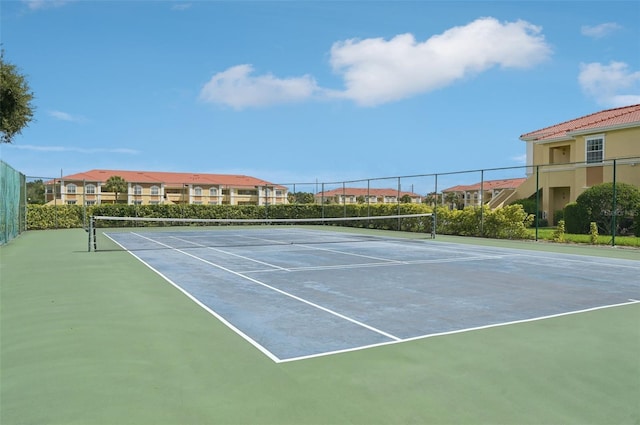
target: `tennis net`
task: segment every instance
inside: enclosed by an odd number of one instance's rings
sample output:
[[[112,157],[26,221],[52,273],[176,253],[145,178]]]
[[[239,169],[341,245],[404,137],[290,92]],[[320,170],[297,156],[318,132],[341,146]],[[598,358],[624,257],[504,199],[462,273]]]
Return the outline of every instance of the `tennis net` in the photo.
[[[277,219],[215,219],[91,216],[88,232],[88,251],[163,249],[194,247],[216,247],[291,244],[336,243],[363,241],[388,238],[426,239],[435,237],[432,213],[398,215],[355,217]]]

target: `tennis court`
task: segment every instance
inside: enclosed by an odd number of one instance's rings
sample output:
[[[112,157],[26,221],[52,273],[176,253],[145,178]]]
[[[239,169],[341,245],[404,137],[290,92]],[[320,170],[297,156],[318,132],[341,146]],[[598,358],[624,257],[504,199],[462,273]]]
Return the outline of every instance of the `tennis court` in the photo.
[[[269,226],[233,227],[210,229],[139,229],[105,232],[105,236],[133,255],[275,362],[287,362],[430,337],[507,325],[640,302],[640,265],[638,261],[460,244],[420,239],[380,236],[374,232],[333,231],[331,226]]]
[[[330,226],[292,228],[298,242],[283,242],[283,231],[266,226],[250,228],[268,241],[234,237],[237,227],[220,228],[211,241],[201,227],[188,226],[172,235],[173,228],[100,229],[129,245],[129,252],[99,234],[98,252],[86,252],[87,233],[78,229],[26,233],[0,249],[1,375],[0,422],[52,424],[177,424],[194,423],[274,424],[505,423],[534,424],[637,423],[640,374],[640,304],[635,303],[640,252],[630,250],[439,236],[434,240],[400,240],[390,237],[336,235]],[[199,299],[201,307],[133,256],[148,260]],[[274,290],[291,294],[400,339],[400,342]],[[490,327],[429,338],[424,336],[473,328],[478,325]],[[554,314],[565,315],[503,326],[494,326]],[[238,335],[242,326],[244,336],[262,347],[263,352]],[[262,232],[278,230],[276,237]],[[211,315],[214,310],[227,324]],[[578,314],[563,314],[595,308]]]

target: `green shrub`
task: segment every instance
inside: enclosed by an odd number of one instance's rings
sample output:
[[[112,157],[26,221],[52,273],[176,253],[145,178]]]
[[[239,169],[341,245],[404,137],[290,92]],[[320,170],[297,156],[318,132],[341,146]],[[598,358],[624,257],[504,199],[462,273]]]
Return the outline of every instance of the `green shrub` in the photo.
[[[624,183],[617,183],[615,189],[616,196],[615,211],[613,205],[613,198],[614,194],[613,183],[605,183],[591,187],[583,192],[575,201],[585,211],[586,217],[586,222],[581,224],[588,227],[590,222],[596,222],[599,230],[604,234],[611,235],[613,222],[612,217],[616,218],[615,231],[619,234],[624,229],[631,229],[633,225],[634,216],[640,205],[640,188],[630,184]]]
[[[52,206],[33,204],[27,205],[27,230],[36,230],[60,228],[79,228],[83,227],[84,221],[84,212],[82,206],[76,205],[50,205]]]
[[[527,214],[530,214],[535,216],[537,208],[536,201],[535,199],[525,198],[526,199],[521,199],[517,200],[510,204],[511,205],[517,205],[515,204],[522,205],[522,206],[524,210]]]
[[[591,221],[590,226],[590,240],[591,244],[595,244],[594,245],[598,243],[598,228],[597,223]]]
[[[554,224],[557,225],[558,225],[560,220],[564,220],[564,210],[558,210],[554,212]]]
[[[481,212],[480,208],[476,208],[469,206],[461,210],[451,210],[446,207],[437,207],[437,233],[464,236],[481,236],[480,226],[481,222]]]
[[[564,220],[560,220],[554,232],[553,237],[553,241],[558,242],[564,242],[565,228],[565,222]]]
[[[465,236],[481,236],[494,238],[513,239],[530,238],[527,228],[534,221],[534,216],[526,212],[521,204],[512,204],[505,207],[491,210],[486,206],[480,208],[468,206],[462,210],[451,210],[445,207],[437,207],[437,233],[443,234]]]
[[[509,205],[521,205],[526,213],[533,216],[530,226],[535,227],[536,225],[536,216],[537,218],[537,223],[539,227],[547,227],[548,223],[547,219],[542,219],[542,211],[537,210],[537,203],[535,197],[522,199],[517,200]]]
[[[567,233],[576,234],[586,234],[588,230],[588,222],[586,218],[587,216],[586,212],[583,207],[579,205],[575,202],[566,204],[564,211],[564,219]]]
[[[534,219],[533,215],[527,213],[521,205],[512,205],[490,211],[487,211],[483,228],[484,232],[484,236],[492,238],[509,239],[523,239],[528,237],[527,227],[530,226]]]

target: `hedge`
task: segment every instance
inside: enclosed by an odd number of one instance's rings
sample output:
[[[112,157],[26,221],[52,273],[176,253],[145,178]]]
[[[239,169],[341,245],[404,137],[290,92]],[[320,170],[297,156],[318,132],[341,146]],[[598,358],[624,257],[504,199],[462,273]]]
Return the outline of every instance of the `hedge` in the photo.
[[[513,204],[499,209],[491,210],[487,205],[481,208],[468,206],[461,210],[451,210],[445,207],[437,207],[437,226],[436,233],[453,235],[472,236],[506,239],[524,239],[529,238],[528,228],[534,220],[534,215],[527,213],[521,204]]]
[[[428,213],[432,211],[430,207],[422,204],[338,205],[295,204],[262,206],[248,205],[244,206],[226,205],[182,205],[172,204],[150,205],[108,204],[88,206],[85,211],[81,205],[67,205],[51,206],[29,204],[27,211],[27,229],[32,230],[63,228],[80,228],[88,226],[87,221],[89,216],[172,218],[219,219],[266,219],[359,217],[415,214]],[[407,218],[400,221],[402,230],[413,231],[431,231],[431,220],[423,218]],[[399,226],[397,218],[372,222],[362,221],[354,221],[348,224],[355,227],[364,227],[388,229],[395,229]],[[118,221],[104,224],[117,226],[142,225],[139,223]]]
[[[345,217],[386,216],[431,213],[432,207],[422,204],[410,204],[360,204],[338,205],[296,204],[261,206],[203,205],[178,205],[174,204],[150,205],[106,204],[87,207],[86,213],[81,206],[73,205],[48,206],[44,205],[28,205],[27,220],[28,229],[79,228],[85,226],[89,216],[143,217],[166,218],[230,219],[336,218]],[[462,210],[451,210],[445,207],[437,207],[437,232],[442,234],[510,239],[521,239],[529,237],[526,228],[531,225],[534,216],[526,213],[522,205],[515,204],[491,211],[486,205],[482,208],[468,207]],[[415,218],[375,220],[376,221],[356,220],[340,224],[353,227],[372,228],[387,230],[397,230],[400,224],[400,230],[415,232],[432,232],[432,218]],[[140,225],[140,223],[120,222],[104,224],[115,226]]]

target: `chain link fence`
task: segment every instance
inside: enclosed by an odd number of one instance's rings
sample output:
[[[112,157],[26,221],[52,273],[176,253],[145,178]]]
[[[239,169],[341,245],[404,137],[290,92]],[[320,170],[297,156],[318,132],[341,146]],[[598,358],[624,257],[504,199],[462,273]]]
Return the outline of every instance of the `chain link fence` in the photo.
[[[587,189],[608,184],[611,189],[597,212],[588,217],[589,222],[596,222],[600,234],[610,234],[614,245],[616,235],[630,235],[638,231],[640,213],[634,201],[626,199],[625,185],[640,188],[640,156],[592,162],[560,163],[472,170],[327,182],[279,183],[265,187],[201,187],[187,183],[172,187],[154,186],[144,183],[128,182],[127,191],[118,195],[118,203],[147,207],[156,204],[171,204],[186,216],[190,214],[189,205],[221,205],[246,208],[282,205],[322,205],[321,214],[326,218],[348,216],[348,205],[359,205],[360,214],[375,215],[372,206],[386,205],[385,213],[400,212],[400,205],[406,211],[406,204],[415,204],[452,209],[479,208],[480,230],[484,223],[483,212],[487,206],[491,210],[517,202],[523,205],[525,211],[535,216],[536,240],[539,228],[556,226],[560,220],[565,220],[565,208],[574,204]],[[26,191],[24,177],[3,163],[3,242],[28,226],[25,222],[25,203],[45,203],[53,208],[57,227],[69,227],[62,211],[71,204],[82,209],[80,220],[86,225],[87,209],[94,205],[115,202],[113,193],[101,192],[98,182],[67,182],[61,178],[26,177]],[[42,192],[46,198],[40,202]]]
[[[21,233],[26,230],[26,188],[25,183],[26,179],[25,175],[14,169],[3,161],[0,161],[0,244],[5,244],[16,237]]]

